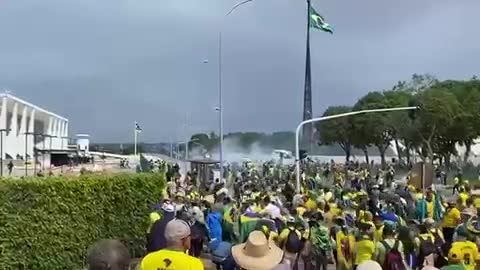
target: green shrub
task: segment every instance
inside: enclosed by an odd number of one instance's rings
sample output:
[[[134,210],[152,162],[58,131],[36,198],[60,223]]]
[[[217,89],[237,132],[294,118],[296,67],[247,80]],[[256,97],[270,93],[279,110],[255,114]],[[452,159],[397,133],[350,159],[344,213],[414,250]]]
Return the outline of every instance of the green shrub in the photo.
[[[32,178],[19,180],[11,179],[0,180],[0,269],[81,269],[84,265],[87,250],[96,240],[110,238],[119,239],[128,246],[133,257],[143,256],[145,244],[145,234],[151,205],[159,201],[164,183],[164,177],[158,174],[122,174],[120,175],[88,175],[77,177]]]

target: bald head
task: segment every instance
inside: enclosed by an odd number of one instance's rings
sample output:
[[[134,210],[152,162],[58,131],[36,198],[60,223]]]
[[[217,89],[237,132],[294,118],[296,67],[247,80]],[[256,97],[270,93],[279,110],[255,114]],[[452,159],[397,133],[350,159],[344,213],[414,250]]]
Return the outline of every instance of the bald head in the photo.
[[[120,241],[116,240],[99,240],[94,246],[90,248],[87,258],[88,270],[126,270],[129,268],[130,260],[131,259],[128,250]]]

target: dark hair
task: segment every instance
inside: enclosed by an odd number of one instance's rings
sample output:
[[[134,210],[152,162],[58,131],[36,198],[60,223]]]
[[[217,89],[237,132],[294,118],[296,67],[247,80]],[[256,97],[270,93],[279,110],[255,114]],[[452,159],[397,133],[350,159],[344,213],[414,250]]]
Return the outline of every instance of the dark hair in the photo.
[[[269,196],[266,196],[263,200],[265,204],[269,204],[271,201]]]
[[[469,206],[471,206],[474,202],[472,198],[468,198],[466,201],[466,205]]]
[[[118,240],[101,240],[97,242],[89,249],[87,258],[88,270],[127,270],[129,267],[131,258],[127,248]]]
[[[395,230],[394,226],[384,226],[383,231],[383,235],[386,236],[394,236],[396,234],[396,230]]]

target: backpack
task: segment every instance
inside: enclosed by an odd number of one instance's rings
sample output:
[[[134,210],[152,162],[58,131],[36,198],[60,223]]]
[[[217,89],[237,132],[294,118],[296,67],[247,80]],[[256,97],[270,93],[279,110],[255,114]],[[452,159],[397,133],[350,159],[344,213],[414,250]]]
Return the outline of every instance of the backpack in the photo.
[[[420,252],[418,258],[418,263],[422,266],[426,257],[432,254],[437,254],[438,252],[436,247],[434,243],[430,237],[429,237],[426,239],[422,238],[424,237],[419,237],[420,239]]]
[[[434,236],[434,245],[436,248],[438,253],[443,253],[443,249],[445,244],[446,244],[444,240],[438,233],[437,229],[434,230],[436,231],[432,231],[432,235]]]
[[[286,251],[296,254],[301,252],[303,248],[303,242],[299,235],[297,234],[297,230],[295,229],[288,228],[289,232],[284,246]]]
[[[402,254],[400,253],[398,249],[400,241],[396,240],[394,245],[391,249],[388,244],[384,241],[381,242],[382,244],[385,248],[387,252],[386,253],[385,262],[383,268],[385,270],[406,270],[406,268],[402,258]]]

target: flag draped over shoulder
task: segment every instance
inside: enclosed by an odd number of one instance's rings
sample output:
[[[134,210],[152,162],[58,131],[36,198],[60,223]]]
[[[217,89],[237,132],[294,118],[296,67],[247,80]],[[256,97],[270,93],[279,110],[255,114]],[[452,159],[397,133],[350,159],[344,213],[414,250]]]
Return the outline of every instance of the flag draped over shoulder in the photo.
[[[312,7],[310,6],[309,14],[310,20],[310,27],[313,28],[317,29],[333,34],[333,27],[325,21],[323,17]]]

